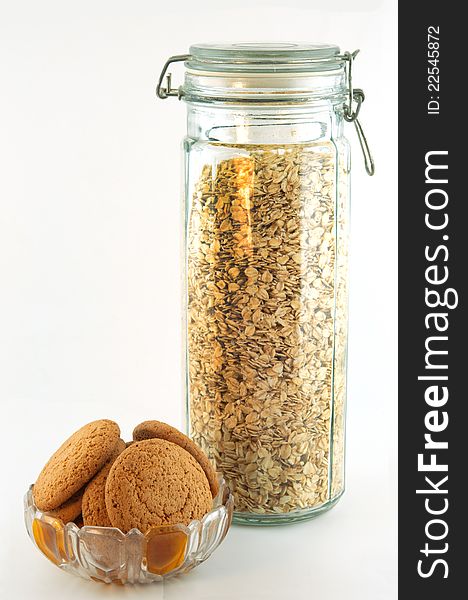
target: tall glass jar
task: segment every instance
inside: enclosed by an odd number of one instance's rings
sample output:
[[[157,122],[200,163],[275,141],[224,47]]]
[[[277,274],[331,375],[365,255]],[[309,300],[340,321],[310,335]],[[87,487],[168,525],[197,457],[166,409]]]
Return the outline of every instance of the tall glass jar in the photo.
[[[352,115],[349,68],[353,55],[341,55],[337,47],[287,44],[192,45],[189,55],[172,58],[186,61],[185,83],[181,89],[162,88],[162,77],[157,91],[161,98],[177,94],[186,101],[188,112],[187,136],[184,141],[185,169],[185,313],[186,397],[189,435],[202,447],[225,478],[235,497],[235,521],[270,524],[311,518],[334,505],[344,492],[344,459],[348,301],[348,241],[350,160],[348,143],[343,134],[344,117]]]

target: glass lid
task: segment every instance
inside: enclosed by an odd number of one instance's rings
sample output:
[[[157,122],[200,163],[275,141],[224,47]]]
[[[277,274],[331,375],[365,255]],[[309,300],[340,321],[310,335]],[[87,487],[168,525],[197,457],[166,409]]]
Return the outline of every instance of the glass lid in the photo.
[[[358,116],[364,97],[364,91],[353,87],[352,76],[352,65],[359,51],[341,53],[337,45],[288,42],[238,42],[227,44],[223,43],[197,44],[190,46],[189,54],[181,54],[170,56],[162,68],[156,88],[157,98],[164,99],[175,96],[190,103],[248,104],[262,108],[266,105],[296,105],[311,103],[340,107],[347,122],[354,122],[364,156],[366,170],[369,175],[374,175],[374,163]],[[173,87],[171,74],[168,70],[171,64],[184,62],[186,68],[183,86]]]
[[[227,44],[196,44],[191,46],[186,63],[187,69],[197,71],[238,72],[268,73],[277,72],[309,72],[335,69],[341,65],[344,60],[337,45],[284,42],[270,43],[258,43],[240,42]]]

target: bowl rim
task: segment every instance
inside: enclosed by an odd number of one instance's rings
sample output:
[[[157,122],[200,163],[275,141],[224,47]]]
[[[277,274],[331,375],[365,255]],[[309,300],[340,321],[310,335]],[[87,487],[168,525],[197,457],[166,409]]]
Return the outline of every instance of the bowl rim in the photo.
[[[65,522],[60,518],[48,514],[47,511],[41,511],[35,504],[33,493],[34,484],[30,484],[24,496],[24,510],[25,516],[29,511],[33,511],[33,519],[37,519],[46,523],[58,525],[60,529],[72,530],[78,535],[87,533],[91,531],[100,532],[117,532],[125,537],[129,536],[133,538],[137,535],[147,537],[159,533],[167,533],[175,531],[183,531],[188,537],[194,528],[198,528],[198,524],[204,525],[210,519],[212,515],[218,512],[220,508],[233,509],[234,499],[232,492],[221,474],[217,472],[217,478],[219,486],[217,495],[213,499],[212,508],[200,519],[194,519],[187,524],[182,523],[158,525],[151,527],[145,532],[143,532],[137,528],[132,528],[126,533],[119,528],[115,527],[88,525],[79,526],[73,521]],[[227,527],[230,528],[231,522]]]

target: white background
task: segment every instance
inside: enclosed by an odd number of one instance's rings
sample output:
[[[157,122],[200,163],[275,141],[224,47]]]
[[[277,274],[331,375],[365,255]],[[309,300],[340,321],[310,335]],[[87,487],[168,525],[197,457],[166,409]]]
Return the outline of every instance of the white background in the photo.
[[[0,596],[8,600],[82,598],[252,599],[385,600],[396,598],[396,231],[396,2],[369,0],[334,0],[333,4],[303,0],[126,1],[0,0],[0,399],[1,405]],[[348,50],[362,49],[355,66],[355,84],[367,93],[361,116],[378,166],[375,178],[366,177],[353,125],[347,127],[353,150],[352,263],[351,273],[347,493],[335,509],[315,521],[283,528],[261,529],[234,527],[212,558],[189,575],[164,584],[138,588],[99,585],[66,575],[48,563],[29,542],[22,521],[22,495],[52,451],[75,429],[91,419],[107,417],[118,421],[127,440],[135,423],[153,417],[182,427],[180,293],[180,143],[185,127],[185,107],[176,100],[155,101],[153,84],[168,55],[186,52],[191,42],[298,40],[335,43]]]

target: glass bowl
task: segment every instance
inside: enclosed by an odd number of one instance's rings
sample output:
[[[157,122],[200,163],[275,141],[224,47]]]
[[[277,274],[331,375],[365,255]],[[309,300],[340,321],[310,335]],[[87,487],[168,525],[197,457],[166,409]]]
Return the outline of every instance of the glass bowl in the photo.
[[[223,540],[232,522],[233,506],[233,497],[223,479],[219,477],[219,492],[214,500],[212,509],[200,520],[194,520],[187,526],[182,524],[154,527],[145,534],[134,528],[126,534],[116,528],[87,526],[79,527],[74,523],[65,523],[40,511],[35,505],[31,485],[24,498],[24,514],[27,531],[31,539],[43,554],[57,566],[65,571],[96,581],[108,583],[148,583],[165,579],[190,570],[207,559]]]

